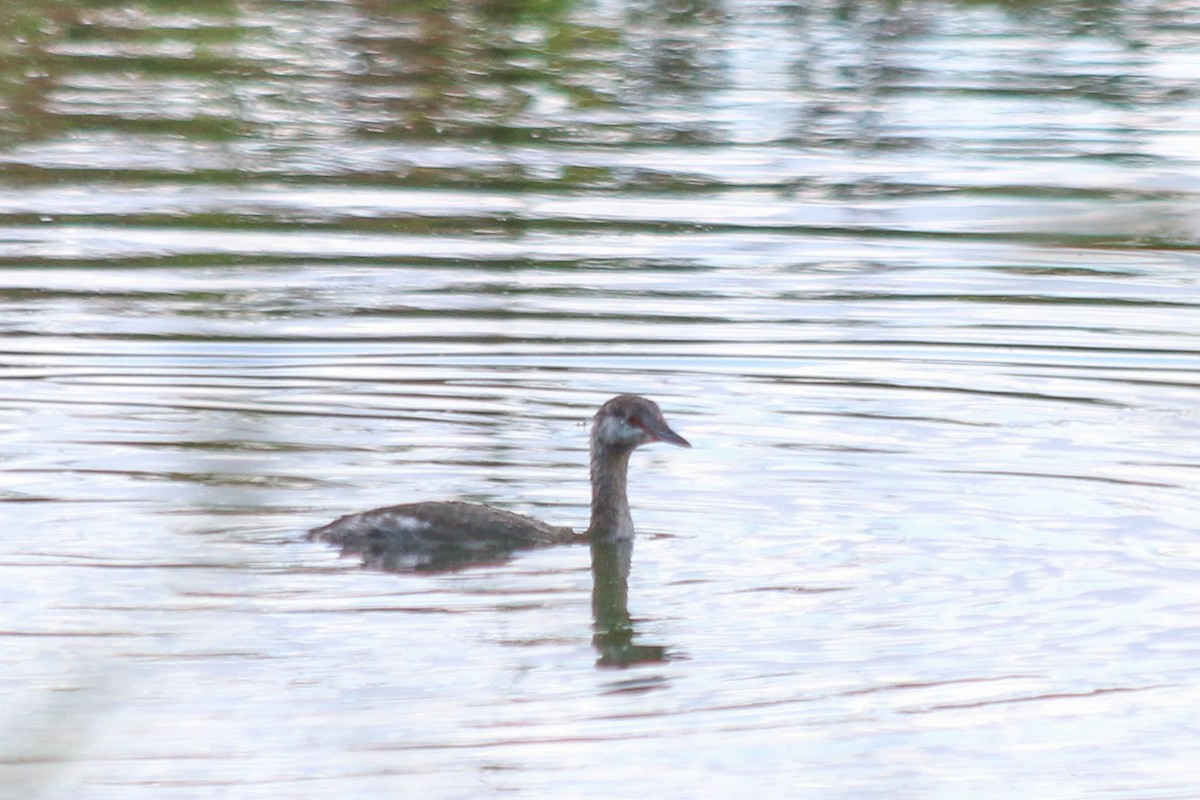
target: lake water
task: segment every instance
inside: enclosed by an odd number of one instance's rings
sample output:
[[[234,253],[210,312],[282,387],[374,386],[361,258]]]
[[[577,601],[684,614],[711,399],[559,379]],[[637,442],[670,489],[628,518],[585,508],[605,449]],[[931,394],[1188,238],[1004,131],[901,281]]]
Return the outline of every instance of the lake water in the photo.
[[[1200,56],[1200,5],[1193,3],[799,3],[768,0],[417,2],[282,0],[9,0],[0,96],[0,796],[16,798],[376,797],[963,798],[1142,800],[1200,797]],[[639,531],[625,595],[596,596],[588,547],[549,548],[471,569],[433,574],[370,571],[302,534],[343,513],[399,502],[450,498],[487,502],[563,524],[587,523],[587,421],[600,402],[621,391],[651,395],[694,448],[647,447],[633,457],[630,494]]]

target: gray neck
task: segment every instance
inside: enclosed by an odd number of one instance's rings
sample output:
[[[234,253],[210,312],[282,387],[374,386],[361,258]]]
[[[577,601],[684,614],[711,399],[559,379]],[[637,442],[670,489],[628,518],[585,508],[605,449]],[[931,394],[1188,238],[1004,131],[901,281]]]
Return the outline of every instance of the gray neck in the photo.
[[[592,489],[591,520],[587,534],[593,542],[632,540],[634,532],[626,491],[628,460],[634,448],[602,446],[593,441],[591,449],[591,485]]]

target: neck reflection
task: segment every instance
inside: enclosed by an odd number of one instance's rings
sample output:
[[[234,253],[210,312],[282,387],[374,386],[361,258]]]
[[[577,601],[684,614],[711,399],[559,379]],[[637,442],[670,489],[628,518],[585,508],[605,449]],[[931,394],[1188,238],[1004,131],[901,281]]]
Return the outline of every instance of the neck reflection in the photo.
[[[612,541],[592,541],[591,547],[593,582],[592,603],[594,624],[593,644],[599,655],[596,666],[622,668],[639,664],[664,662],[672,658],[669,648],[662,645],[639,644],[634,641],[637,631],[628,609],[628,580],[631,566],[633,541],[629,539]]]

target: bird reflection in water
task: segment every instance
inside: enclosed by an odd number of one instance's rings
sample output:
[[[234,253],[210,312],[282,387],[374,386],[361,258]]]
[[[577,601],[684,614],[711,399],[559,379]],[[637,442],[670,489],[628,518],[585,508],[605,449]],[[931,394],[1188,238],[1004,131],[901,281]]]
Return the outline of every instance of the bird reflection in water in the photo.
[[[628,579],[631,567],[633,540],[614,541],[592,541],[591,548],[593,582],[592,597],[593,625],[593,644],[599,655],[597,666],[622,668],[643,664],[665,662],[673,658],[667,646],[635,643],[636,627],[628,609]]]

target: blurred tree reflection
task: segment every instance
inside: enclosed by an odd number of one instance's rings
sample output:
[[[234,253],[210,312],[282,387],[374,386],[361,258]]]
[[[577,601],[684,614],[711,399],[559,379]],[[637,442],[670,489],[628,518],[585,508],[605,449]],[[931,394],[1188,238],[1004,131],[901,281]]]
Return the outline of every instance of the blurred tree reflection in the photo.
[[[1104,36],[1135,48],[1182,12],[1168,5],[1089,0],[1042,5],[1026,0],[959,0],[955,3],[826,0],[730,4],[725,0],[632,0],[609,7],[571,0],[356,0],[346,5],[242,0],[9,0],[0,6],[0,136],[37,139],[59,131],[100,128],[177,135],[196,140],[262,136],[274,141],[344,135],[508,145],[576,142],[597,145],[722,143],[760,138],[806,145],[898,146],[904,142],[877,129],[884,100],[907,86],[904,59],[926,38],[997,21],[995,14],[972,18],[971,13],[996,9],[1030,36]],[[787,78],[772,89],[788,100],[778,118],[791,117],[790,132],[774,131],[739,112],[749,92],[762,90],[765,77],[777,72]],[[1124,86],[1079,86],[1119,102]],[[166,86],[183,78],[193,86]]]

